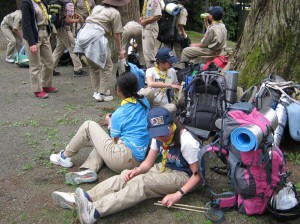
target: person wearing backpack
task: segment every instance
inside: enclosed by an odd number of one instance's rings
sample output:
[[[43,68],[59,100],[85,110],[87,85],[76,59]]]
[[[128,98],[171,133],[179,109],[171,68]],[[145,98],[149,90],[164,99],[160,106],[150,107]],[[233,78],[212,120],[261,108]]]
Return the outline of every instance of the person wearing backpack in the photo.
[[[118,59],[124,59],[124,52],[121,45],[121,34],[123,31],[120,12],[118,11],[118,7],[123,6],[129,3],[129,0],[103,0],[101,5],[98,5],[94,7],[90,16],[85,21],[85,26],[77,33],[77,40],[74,51],[78,53],[85,53],[89,67],[93,92],[94,90],[93,97],[96,101],[109,101],[113,100],[113,96],[110,95],[110,79],[113,69],[113,65],[111,56],[111,52],[109,48],[107,37],[108,33],[113,33],[113,37],[115,42],[118,53]]]
[[[22,46],[22,41],[23,37],[21,31],[22,15],[21,10],[17,10],[14,12],[9,14],[4,17],[2,22],[1,23],[1,29],[3,34],[9,43],[8,43],[6,51],[6,58],[5,60],[9,63],[13,63],[15,62],[13,58],[14,54],[19,52]]]
[[[57,92],[57,88],[52,86],[53,72],[53,60],[51,47],[50,40],[50,18],[47,9],[47,4],[42,0],[22,0],[22,27],[23,33],[24,43],[30,64],[29,69],[30,79],[31,83],[31,87],[36,97],[42,99],[48,98],[48,93],[53,93]]]
[[[186,22],[187,22],[188,13],[186,9],[183,4],[187,1],[185,0],[178,0],[178,6],[180,9],[180,10],[176,26],[177,32],[176,32],[177,34],[176,41],[171,43],[164,43],[163,47],[167,47],[171,49],[174,49],[174,53],[175,52],[177,57],[180,57],[183,49],[181,43],[183,39],[187,38],[187,35],[185,31]]]
[[[114,176],[101,182],[90,190],[85,192],[80,188],[75,189],[75,194],[56,191],[52,193],[52,197],[57,205],[63,208],[73,209],[77,209],[81,223],[93,223],[103,217],[114,214],[118,212],[133,206],[146,199],[163,197],[162,204],[169,208],[177,202],[186,194],[196,187],[200,180],[197,162],[197,155],[199,151],[199,142],[176,120],[174,120],[172,115],[167,109],[160,107],[156,107],[150,111],[147,118],[149,131],[152,138],[150,150],[145,161],[133,169],[129,170],[125,170],[119,175]],[[163,157],[162,162],[155,164],[156,159],[160,153]]]
[[[68,183],[77,184],[88,182],[94,182],[97,178],[97,173],[105,163],[112,171],[119,173],[126,169],[131,169],[139,165],[145,158],[148,147],[150,142],[149,133],[147,129],[147,116],[150,109],[150,104],[146,98],[137,94],[137,79],[134,74],[127,72],[117,78],[117,93],[121,100],[121,105],[113,114],[107,114],[105,119],[110,131],[110,137],[96,122],[90,121],[84,122],[64,150],[50,156],[51,163],[65,167],[70,167],[74,165],[71,158],[91,142],[94,148],[85,162],[80,168],[84,171],[67,173],[65,178]]]
[[[157,51],[156,58],[156,62],[155,66],[147,69],[146,72],[146,82],[148,86],[146,89],[140,89],[140,93],[148,98],[152,107],[161,106],[166,107],[174,116],[176,113],[176,105],[170,102],[167,93],[168,90],[172,89],[176,89],[180,90],[182,85],[179,85],[177,80],[176,71],[171,65],[179,61],[174,55],[173,51],[169,48],[165,48],[161,48]]]
[[[143,28],[142,31],[142,40],[143,50],[146,66],[148,68],[152,67],[155,61],[155,47],[159,29],[158,26],[157,22],[161,17],[162,13],[161,9],[162,11],[161,5],[159,0],[144,0],[144,3],[141,16],[139,21]]]
[[[89,74],[87,72],[82,70],[82,64],[79,58],[74,52],[75,40],[73,34],[71,30],[71,25],[80,21],[83,23],[84,21],[83,17],[79,14],[78,13],[74,14],[74,5],[72,1],[73,0],[63,0],[62,3],[62,9],[60,9],[64,11],[62,13],[63,15],[62,20],[60,24],[57,28],[57,34],[56,38],[57,42],[56,46],[53,52],[53,58],[54,68],[58,65],[59,61],[65,50],[66,49],[67,49],[73,62],[74,68],[73,76],[76,77],[81,77],[86,76]],[[58,71],[53,73],[58,75]],[[74,15],[77,18],[73,18]]]
[[[223,13],[224,15],[223,9],[219,6],[209,7],[209,16],[204,18],[205,23],[207,27],[207,30],[205,34],[200,43],[194,43],[189,46],[191,47],[184,48],[181,55],[180,62],[183,63],[189,62],[189,60],[193,59],[199,56],[217,56],[221,54],[222,50],[226,48],[227,30],[225,26],[222,21]],[[208,20],[211,20],[211,25],[208,25]]]

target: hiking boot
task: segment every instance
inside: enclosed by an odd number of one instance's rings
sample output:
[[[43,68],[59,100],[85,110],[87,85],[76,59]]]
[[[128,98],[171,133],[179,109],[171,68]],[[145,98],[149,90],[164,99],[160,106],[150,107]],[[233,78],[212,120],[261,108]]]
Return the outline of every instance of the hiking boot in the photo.
[[[65,181],[69,184],[77,184],[93,182],[97,180],[97,173],[93,171],[87,169],[87,170],[82,171],[78,172],[71,172],[66,174],[65,177]]]
[[[94,98],[95,98],[96,101],[102,102],[103,100],[103,98],[101,94],[99,93],[97,93]]]
[[[6,61],[9,63],[14,63],[15,62],[14,59],[10,58],[6,58]]]
[[[113,96],[102,95],[101,93],[101,95],[104,101],[107,101],[105,102],[113,100]]]
[[[43,87],[44,92],[49,93],[54,93],[58,91],[58,89],[54,87]]]
[[[80,221],[83,224],[91,224],[96,222],[97,221],[94,217],[94,214],[96,210],[95,205],[91,202],[85,197],[84,192],[81,188],[77,188],[75,191],[75,198],[76,208],[77,208]]]
[[[77,71],[74,71],[73,76],[74,77],[79,77],[88,76],[89,75],[88,72],[84,71],[81,69]]]
[[[34,94],[37,98],[44,99],[48,98],[48,94],[46,92],[42,91],[40,92],[35,92]]]
[[[61,73],[54,70],[53,71],[53,76],[60,76],[61,74]]]
[[[59,206],[63,208],[70,209],[74,209],[75,207],[75,197],[74,193],[68,193],[55,191],[55,192],[52,193],[52,197],[55,203]]]
[[[61,151],[57,154],[52,154],[50,157],[50,162],[54,163],[53,164],[62,166],[68,168],[73,166],[73,161],[72,163],[71,158],[68,158],[64,159],[61,157],[61,153],[62,153],[65,151],[63,150]]]

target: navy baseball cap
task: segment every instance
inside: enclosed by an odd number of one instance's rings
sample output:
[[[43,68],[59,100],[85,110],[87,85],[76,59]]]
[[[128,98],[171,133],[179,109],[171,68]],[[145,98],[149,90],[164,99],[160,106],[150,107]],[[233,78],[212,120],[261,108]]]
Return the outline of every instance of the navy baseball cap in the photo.
[[[223,9],[219,6],[212,6],[214,7],[209,7],[209,14],[211,14],[215,20],[221,20],[224,14],[224,13]]]
[[[155,108],[151,109],[147,116],[149,133],[151,138],[152,138],[169,135],[168,134],[170,133],[170,129],[173,122],[173,118],[171,113],[170,112],[170,111],[165,108],[161,107],[153,107]]]
[[[157,51],[156,58],[158,61],[164,62],[168,62],[172,64],[176,63],[177,61],[178,63],[178,58],[176,57],[171,49],[166,47],[162,47],[164,48],[161,48]]]

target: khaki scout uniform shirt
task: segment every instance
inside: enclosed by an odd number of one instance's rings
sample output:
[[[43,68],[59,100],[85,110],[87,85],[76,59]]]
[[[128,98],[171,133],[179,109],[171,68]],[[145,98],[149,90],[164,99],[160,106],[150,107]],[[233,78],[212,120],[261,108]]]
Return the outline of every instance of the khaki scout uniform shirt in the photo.
[[[85,0],[73,0],[77,13],[81,15],[85,20],[89,15],[86,5]],[[95,7],[95,1],[93,0],[87,0],[87,1],[89,5],[91,10]]]
[[[202,46],[217,51],[226,48],[227,30],[224,24],[216,21],[214,21],[208,28],[203,39],[202,38],[201,43],[204,45]]]
[[[4,17],[3,22],[6,25],[12,28],[13,29],[20,30],[21,26],[22,19],[22,15],[21,10],[16,10],[15,12],[11,13]]]
[[[92,11],[91,15],[87,17],[86,22],[87,23],[91,23],[96,24],[100,26],[104,29],[106,33],[111,33],[109,32],[116,33],[122,33],[123,29],[122,25],[121,18],[119,11],[114,8],[110,7],[105,7],[101,5],[96,5]]]
[[[162,10],[159,0],[148,0],[146,8],[145,15],[141,15],[145,18],[149,18],[153,16],[161,16],[162,14]],[[157,24],[157,21],[153,22],[155,23],[147,24],[146,27],[149,25],[153,24]]]
[[[182,34],[181,30],[179,29],[178,25],[182,25],[185,26],[187,21],[188,12],[187,11],[183,6],[184,5],[178,4],[178,6],[182,8],[180,12],[180,14],[178,18],[177,27],[179,34]]]
[[[39,5],[33,0],[32,1],[35,12],[35,17],[37,22],[38,28],[38,33],[39,37],[44,37],[49,36],[48,32],[47,31],[47,27],[49,23],[49,22],[46,17],[43,11]]]

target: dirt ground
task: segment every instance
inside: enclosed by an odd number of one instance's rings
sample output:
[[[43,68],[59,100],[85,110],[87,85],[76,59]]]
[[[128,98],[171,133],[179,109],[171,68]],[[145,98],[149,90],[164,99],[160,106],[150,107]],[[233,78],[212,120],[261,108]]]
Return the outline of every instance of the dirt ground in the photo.
[[[118,107],[120,100],[116,99],[111,102],[95,102],[92,97],[90,76],[77,78],[72,77],[72,67],[60,67],[56,69],[63,74],[53,79],[53,85],[59,89],[59,93],[51,94],[49,98],[44,100],[35,98],[31,91],[29,77],[27,68],[21,68],[16,65],[5,62],[5,49],[7,42],[0,32],[0,99],[1,105],[0,110],[1,114],[0,121],[0,164],[1,168],[0,177],[0,223],[79,223],[75,212],[60,208],[53,203],[51,196],[52,191],[68,191],[73,192],[76,187],[64,184],[64,174],[70,171],[76,171],[83,162],[91,150],[91,147],[87,147],[74,157],[75,166],[69,169],[54,166],[49,163],[50,154],[63,149],[82,123],[86,120],[91,119],[103,124],[105,114]],[[131,208],[108,217],[102,218],[100,223],[158,223],[165,224],[190,223],[209,223],[202,213],[189,212],[173,209],[168,209],[154,206],[153,203],[158,200],[147,200]],[[235,211],[225,212],[226,223],[275,223],[268,215],[248,217],[239,214]],[[191,205],[203,206],[210,200],[205,191],[200,187],[192,193],[185,196],[179,203]],[[288,162],[288,167],[294,171],[290,179],[295,183],[299,182],[299,167]],[[115,174],[105,167],[98,174],[98,181],[102,181]],[[96,184],[84,184],[80,186],[86,191]],[[114,85],[112,80],[112,88],[114,96]],[[226,181],[220,185],[226,187]]]

